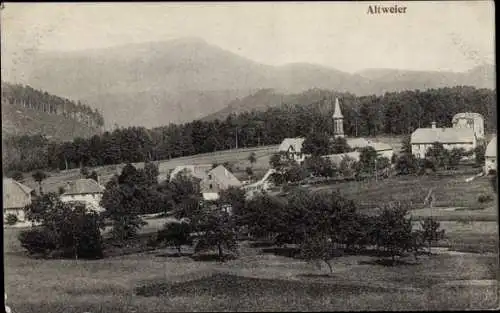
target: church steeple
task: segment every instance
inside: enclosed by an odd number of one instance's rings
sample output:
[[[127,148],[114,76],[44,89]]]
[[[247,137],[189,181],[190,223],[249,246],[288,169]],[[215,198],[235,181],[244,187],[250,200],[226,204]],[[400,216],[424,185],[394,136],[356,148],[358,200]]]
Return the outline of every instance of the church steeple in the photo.
[[[341,111],[339,101],[337,97],[335,100],[335,105],[333,117],[334,127],[334,136],[337,137],[344,137],[343,122],[343,116]]]

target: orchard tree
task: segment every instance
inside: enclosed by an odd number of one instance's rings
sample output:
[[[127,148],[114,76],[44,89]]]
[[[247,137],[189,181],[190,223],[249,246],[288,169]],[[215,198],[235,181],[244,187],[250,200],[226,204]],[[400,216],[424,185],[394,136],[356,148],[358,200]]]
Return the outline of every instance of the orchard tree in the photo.
[[[311,156],[306,159],[304,163],[305,168],[315,176],[320,177],[333,177],[337,173],[337,169],[335,165],[328,158],[324,157],[315,156]]]
[[[346,153],[352,151],[351,147],[348,144],[346,139],[342,137],[336,137],[332,138],[330,144],[330,149],[329,154],[337,154]]]
[[[433,242],[436,242],[444,238],[445,230],[440,228],[440,223],[431,217],[427,217],[422,221],[420,223],[422,236],[422,240],[427,243],[429,255],[431,252],[431,247]]]
[[[158,166],[154,163],[149,161],[145,162],[145,163],[143,171],[144,171],[146,178],[146,183],[148,186],[152,186],[157,184],[158,183],[158,179],[159,171]]]
[[[363,171],[371,174],[375,172],[376,161],[378,157],[378,155],[376,151],[373,147],[369,146],[365,147],[360,150],[360,159],[359,161],[361,165],[361,167]]]
[[[413,251],[413,240],[412,223],[411,218],[407,218],[408,210],[407,205],[400,203],[391,203],[384,207],[380,215],[376,218],[376,222],[374,235],[376,239],[376,243],[379,247],[383,247],[390,255],[393,263],[395,262],[395,256],[400,256],[407,251]]]
[[[253,152],[249,155],[248,160],[252,166],[255,162],[256,164],[257,158],[255,152]]]
[[[399,175],[407,175],[416,173],[418,168],[417,167],[417,160],[414,155],[406,153],[401,155],[397,158],[395,166],[396,170]]]
[[[32,175],[33,179],[39,184],[39,192],[41,196],[43,194],[42,185],[43,180],[45,180],[48,176],[46,173],[40,170],[36,170]]]
[[[302,148],[302,153],[311,155],[315,156],[319,156],[331,154],[331,145],[330,138],[327,133],[319,132],[310,132],[306,137],[303,143]]]
[[[252,167],[246,167],[245,172],[246,170],[246,173],[250,179],[253,175],[253,171]]]
[[[224,249],[235,252],[237,249],[237,240],[236,223],[230,214],[217,208],[206,208],[198,213],[193,219],[193,223],[198,234],[195,249],[195,253],[213,248],[217,249],[219,260],[223,261],[225,257],[224,253]]]
[[[173,245],[177,250],[180,257],[182,245],[192,245],[191,231],[191,227],[188,222],[181,220],[183,221],[168,222],[164,225],[163,229],[159,230],[157,236],[157,241],[160,243],[165,243],[168,245]]]
[[[306,236],[299,246],[300,252],[300,256],[304,259],[313,262],[318,262],[318,267],[321,268],[321,263],[319,262],[324,262],[328,266],[330,275],[333,274],[332,260],[335,256],[335,248],[334,243],[331,238],[326,234],[315,234],[313,235],[306,235]]]

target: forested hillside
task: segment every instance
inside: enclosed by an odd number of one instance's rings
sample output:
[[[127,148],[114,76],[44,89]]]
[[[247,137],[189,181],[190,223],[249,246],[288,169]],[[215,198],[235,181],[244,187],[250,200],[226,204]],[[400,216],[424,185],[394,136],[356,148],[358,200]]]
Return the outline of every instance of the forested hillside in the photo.
[[[455,87],[420,91],[409,91],[390,93],[380,96],[370,96],[358,97],[351,94],[332,93],[327,91],[310,91],[285,100],[294,102],[288,103],[279,101],[275,106],[263,111],[255,111],[232,114],[223,120],[198,121],[177,125],[173,124],[149,130],[143,127],[135,127],[120,129],[94,136],[88,139],[79,139],[61,144],[46,143],[47,158],[43,167],[47,167],[63,169],[81,166],[90,166],[149,160],[159,160],[233,148],[277,144],[287,137],[305,136],[310,132],[326,131],[331,133],[333,109],[330,104],[334,96],[339,96],[344,117],[344,131],[349,136],[370,136],[407,134],[419,127],[430,127],[431,121],[436,121],[439,127],[450,127],[453,115],[460,112],[476,112],[484,115],[486,132],[496,131],[496,90],[478,89],[471,87]],[[38,162],[25,168],[33,169],[41,166]],[[33,155],[37,153],[24,151],[19,155]],[[10,170],[22,169],[11,165]],[[34,145],[27,145],[28,150]]]
[[[326,108],[329,104],[329,100],[339,96],[345,118],[345,128],[353,127],[353,134],[355,134],[356,121],[359,125],[366,121],[365,126],[359,126],[358,131],[367,135],[376,135],[381,131],[385,133],[401,133],[420,126],[424,127],[430,123],[430,119],[434,119],[441,125],[451,125],[451,117],[457,112],[473,111],[484,115],[486,126],[496,130],[496,90],[486,89],[479,89],[468,86],[462,87],[458,86],[435,89],[429,89],[425,91],[413,90],[386,93],[382,95],[356,96],[350,93],[344,93],[321,89],[310,89],[304,92],[295,94],[284,94],[272,89],[263,89],[249,96],[232,101],[226,108],[213,114],[206,116],[201,120],[208,121],[219,119],[224,119],[231,114],[254,111],[264,111],[270,108],[277,108],[284,104],[316,104]],[[392,117],[398,116],[393,122],[389,121]]]
[[[27,86],[2,82],[1,89],[2,109],[20,110],[25,115],[35,112],[39,112],[44,114],[37,115],[31,114],[30,119],[37,119],[33,123],[39,122],[43,124],[48,115],[59,116],[63,118],[58,120],[62,121],[66,119],[83,125],[90,129],[99,130],[104,126],[104,119],[101,113],[87,105],[64,98]],[[5,129],[8,133],[25,131],[27,132],[41,133],[51,136],[56,135],[47,133],[41,128],[38,132],[35,126],[31,129],[29,123],[21,125],[23,129]],[[15,127],[18,119],[15,114],[3,115],[2,116],[3,120]],[[54,119],[44,124],[52,123],[58,119]]]

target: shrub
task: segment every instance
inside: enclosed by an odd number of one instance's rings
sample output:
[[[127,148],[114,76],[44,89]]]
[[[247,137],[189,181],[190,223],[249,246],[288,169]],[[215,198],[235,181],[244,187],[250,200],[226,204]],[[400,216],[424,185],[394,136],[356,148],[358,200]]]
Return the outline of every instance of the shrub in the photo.
[[[46,256],[49,252],[55,250],[57,246],[55,239],[54,234],[43,228],[35,228],[20,232],[18,238],[22,247],[28,250],[29,254],[42,254]]]
[[[478,197],[478,202],[481,203],[485,203],[489,202],[493,200],[493,198],[489,195],[488,195],[483,194]]]
[[[18,217],[16,215],[12,214],[8,214],[6,217],[6,224],[9,225],[15,225],[18,221]]]
[[[102,240],[100,232],[101,218],[97,213],[86,211],[84,206],[73,207],[61,202],[57,195],[49,193],[32,202],[32,204],[26,208],[28,220],[40,222],[42,226],[21,233],[19,237],[21,244],[30,254],[37,253],[41,253],[45,256],[52,255],[59,255],[63,257],[86,258],[97,258],[102,257]]]
[[[19,182],[23,180],[24,178],[23,174],[21,172],[17,171],[16,171],[11,174],[11,178]]]

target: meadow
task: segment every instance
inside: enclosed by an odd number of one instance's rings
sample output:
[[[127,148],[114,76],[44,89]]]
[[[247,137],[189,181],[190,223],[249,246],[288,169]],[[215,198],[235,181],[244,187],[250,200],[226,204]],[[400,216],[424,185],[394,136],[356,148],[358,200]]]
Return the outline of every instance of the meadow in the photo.
[[[486,203],[479,203],[478,198],[480,194],[489,195],[493,200],[495,195],[493,191],[489,177],[479,177],[470,182],[465,181],[479,171],[476,169],[470,173],[464,174],[451,175],[446,174],[442,175],[439,173],[429,175],[417,176],[392,176],[388,178],[379,180],[371,179],[360,181],[343,181],[328,185],[311,187],[312,190],[337,190],[346,197],[356,201],[362,206],[368,207],[379,206],[392,201],[408,201],[412,203],[414,209],[424,208],[424,201],[428,194],[430,189],[433,190],[435,199],[434,204],[435,207],[461,207],[474,208],[479,207],[484,208],[496,205],[493,201]]]
[[[196,261],[188,256],[174,257],[173,250],[165,249],[112,257],[94,261],[76,260],[51,260],[33,259],[24,255],[15,240],[18,229],[4,229],[5,250],[5,285],[8,296],[8,305],[16,312],[51,312],[158,312],[181,311],[255,311],[272,310],[276,311],[359,310],[411,310],[488,309],[498,305],[498,258],[492,254],[437,254],[430,256],[420,256],[418,262],[409,257],[403,264],[390,267],[378,264],[377,257],[366,255],[348,255],[335,258],[333,275],[325,275],[329,271],[302,260],[269,252],[265,249],[253,247],[249,242],[240,242],[239,258],[225,262]]]

